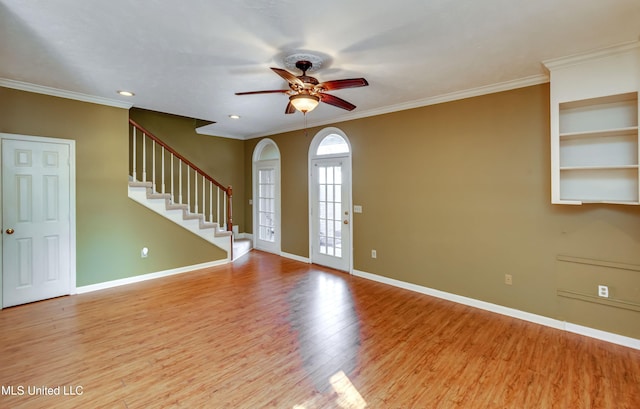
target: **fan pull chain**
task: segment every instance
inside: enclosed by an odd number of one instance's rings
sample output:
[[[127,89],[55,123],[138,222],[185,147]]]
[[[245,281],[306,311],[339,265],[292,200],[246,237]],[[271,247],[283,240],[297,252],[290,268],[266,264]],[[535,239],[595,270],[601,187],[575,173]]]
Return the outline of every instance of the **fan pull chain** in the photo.
[[[304,121],[304,129],[305,130],[304,132],[306,138],[308,136],[307,121],[306,113],[303,113]]]

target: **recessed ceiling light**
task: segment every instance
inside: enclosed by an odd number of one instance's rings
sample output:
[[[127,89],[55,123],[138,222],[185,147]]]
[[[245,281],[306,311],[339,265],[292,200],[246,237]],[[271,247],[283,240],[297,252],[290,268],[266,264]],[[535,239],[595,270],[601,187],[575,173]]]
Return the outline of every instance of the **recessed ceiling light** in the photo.
[[[234,119],[239,119],[240,117],[240,116],[235,114],[231,114],[230,116],[229,114],[229,118]]]
[[[120,90],[116,92],[119,93],[117,94],[124,96],[131,97],[135,95],[134,93],[130,91]]]

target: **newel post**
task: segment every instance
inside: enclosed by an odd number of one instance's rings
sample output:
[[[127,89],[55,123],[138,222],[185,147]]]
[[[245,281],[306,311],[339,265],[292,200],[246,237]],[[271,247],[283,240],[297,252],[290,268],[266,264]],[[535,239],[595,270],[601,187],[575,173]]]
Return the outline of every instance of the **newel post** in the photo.
[[[227,215],[227,231],[232,231],[233,224],[232,219],[232,187],[228,186],[226,191],[227,195],[227,210],[228,208]]]

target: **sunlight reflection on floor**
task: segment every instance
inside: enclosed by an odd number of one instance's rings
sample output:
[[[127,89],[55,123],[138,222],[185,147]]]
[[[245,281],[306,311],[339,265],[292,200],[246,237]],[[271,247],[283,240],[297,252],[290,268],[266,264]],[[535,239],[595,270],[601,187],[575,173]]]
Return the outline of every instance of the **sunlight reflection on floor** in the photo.
[[[289,321],[293,330],[298,333],[299,349],[305,371],[319,393],[315,398],[293,407],[293,409],[311,409],[326,406],[329,401],[332,407],[347,409],[365,409],[367,404],[347,375],[355,370],[361,341],[359,319],[352,296],[344,277],[320,271],[315,271],[302,278],[291,291],[288,298],[289,306]]]
[[[305,370],[318,392],[324,393],[333,389],[328,379],[340,371],[349,374],[355,370],[360,343],[359,317],[355,309],[353,298],[343,277],[318,271],[310,274],[301,279],[289,294],[289,321],[292,329],[297,332],[300,353]]]
[[[340,371],[330,378],[330,382],[338,396],[337,404],[342,408],[355,409],[364,409],[367,405],[365,401],[348,377],[344,372]]]
[[[363,409],[367,407],[367,403],[347,376],[342,370],[330,377],[329,381],[337,395],[335,402],[337,407],[345,409]],[[301,405],[294,405],[292,409],[305,409],[318,407],[316,400],[308,401]],[[322,399],[319,396],[318,399]]]

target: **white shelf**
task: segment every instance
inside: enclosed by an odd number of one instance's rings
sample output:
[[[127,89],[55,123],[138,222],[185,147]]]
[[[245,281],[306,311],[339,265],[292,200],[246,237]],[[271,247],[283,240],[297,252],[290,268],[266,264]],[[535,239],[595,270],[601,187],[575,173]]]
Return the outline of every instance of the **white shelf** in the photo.
[[[609,50],[575,58],[563,59],[544,63],[550,69],[551,87],[551,173],[552,203],[567,204],[599,203],[640,204],[640,158],[638,93],[640,89],[640,42],[623,47],[613,47]]]
[[[575,170],[609,170],[632,169],[639,169],[639,165],[621,165],[619,166],[572,166],[560,167],[560,171]]]
[[[558,105],[559,124],[557,145],[558,155],[559,202],[637,204],[640,200],[639,152],[638,133],[638,92],[630,92],[621,94],[576,101],[565,102]]]
[[[590,131],[577,132],[561,133],[559,135],[561,140],[577,139],[582,138],[591,138],[598,137],[596,138],[612,137],[636,134],[637,137],[638,130],[638,126],[630,126],[632,127],[617,128],[613,129]]]
[[[560,177],[560,200],[572,200],[584,202],[609,202],[634,203],[639,201],[638,166],[631,167],[609,168],[588,168],[562,169]]]

